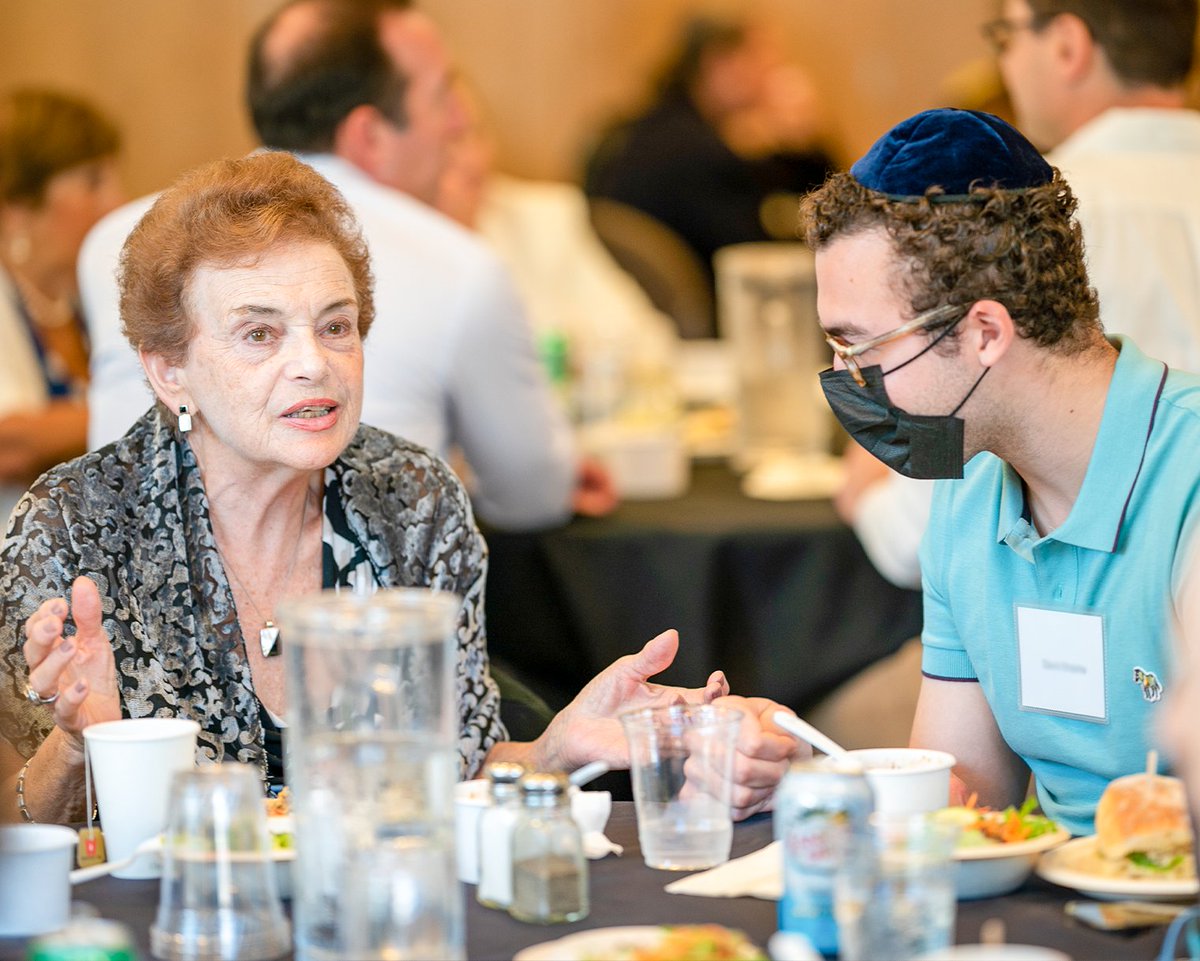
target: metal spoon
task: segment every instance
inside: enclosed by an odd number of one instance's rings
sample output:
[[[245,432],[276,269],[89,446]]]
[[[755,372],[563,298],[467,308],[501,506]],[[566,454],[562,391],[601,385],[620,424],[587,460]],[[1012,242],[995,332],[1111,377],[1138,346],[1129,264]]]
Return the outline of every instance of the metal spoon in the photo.
[[[804,720],[792,714],[782,710],[777,710],[773,715],[773,719],[776,725],[795,737],[808,743],[826,754],[845,761],[850,761],[854,760],[847,750]]]

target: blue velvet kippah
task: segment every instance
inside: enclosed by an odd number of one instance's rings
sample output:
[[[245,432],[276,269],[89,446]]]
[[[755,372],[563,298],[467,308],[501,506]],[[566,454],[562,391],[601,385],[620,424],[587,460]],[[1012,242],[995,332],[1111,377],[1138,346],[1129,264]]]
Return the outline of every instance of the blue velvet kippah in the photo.
[[[1010,125],[995,116],[981,112],[956,109],[926,110],[900,123],[883,136],[849,169],[851,174],[861,185],[900,201],[921,199],[932,185],[945,191],[936,200],[968,200],[972,186],[1020,190],[1050,183],[1053,170],[1032,144]]]

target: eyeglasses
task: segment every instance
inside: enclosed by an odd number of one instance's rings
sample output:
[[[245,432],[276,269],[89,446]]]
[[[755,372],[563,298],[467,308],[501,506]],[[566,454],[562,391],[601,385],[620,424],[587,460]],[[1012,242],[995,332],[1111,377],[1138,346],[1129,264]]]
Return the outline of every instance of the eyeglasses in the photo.
[[[981,31],[985,39],[991,47],[996,56],[1003,54],[1011,43],[1014,35],[1023,30],[1039,30],[1052,15],[1039,15],[1024,21],[1017,21],[1002,17],[991,20],[982,24]]]
[[[1177,916],[1168,927],[1159,955],[1159,961],[1170,961],[1176,957],[1178,943],[1182,935],[1186,945],[1189,959],[1200,959],[1200,907],[1193,907]]]
[[[878,336],[849,346],[837,336],[826,334],[825,340],[860,387],[866,387],[866,382],[856,358],[860,355],[870,350],[955,317],[961,318],[966,312],[968,308],[962,305],[944,305],[920,314],[894,329]]]

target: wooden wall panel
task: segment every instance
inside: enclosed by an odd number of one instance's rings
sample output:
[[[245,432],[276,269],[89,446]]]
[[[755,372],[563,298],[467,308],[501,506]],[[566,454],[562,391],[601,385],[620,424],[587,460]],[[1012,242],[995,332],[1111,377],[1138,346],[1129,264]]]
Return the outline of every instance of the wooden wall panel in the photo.
[[[129,189],[136,194],[160,187],[184,169],[210,158],[243,153],[255,143],[241,102],[245,52],[249,33],[275,5],[275,0],[0,0],[0,84],[51,83],[88,92],[121,122],[129,146],[124,163]],[[637,102],[680,20],[697,0],[417,0],[442,25],[452,49],[481,92],[498,130],[501,165],[518,174],[557,178],[575,177],[583,149],[602,122]],[[855,158],[890,124],[919,109],[945,102],[945,78],[964,64],[987,56],[977,25],[995,12],[995,0],[758,0],[753,9],[778,22],[785,47],[809,70],[827,106],[843,161]],[[745,10],[746,0],[707,0],[705,9]]]

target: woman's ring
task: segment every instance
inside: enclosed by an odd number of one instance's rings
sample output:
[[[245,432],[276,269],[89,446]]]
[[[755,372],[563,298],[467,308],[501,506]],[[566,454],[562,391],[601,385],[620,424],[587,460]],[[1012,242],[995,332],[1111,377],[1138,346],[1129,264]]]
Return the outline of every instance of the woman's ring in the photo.
[[[44,696],[38,693],[31,685],[27,683],[26,691],[26,695],[29,702],[35,705],[44,705],[54,703],[59,697],[60,692],[56,690],[52,696]]]

